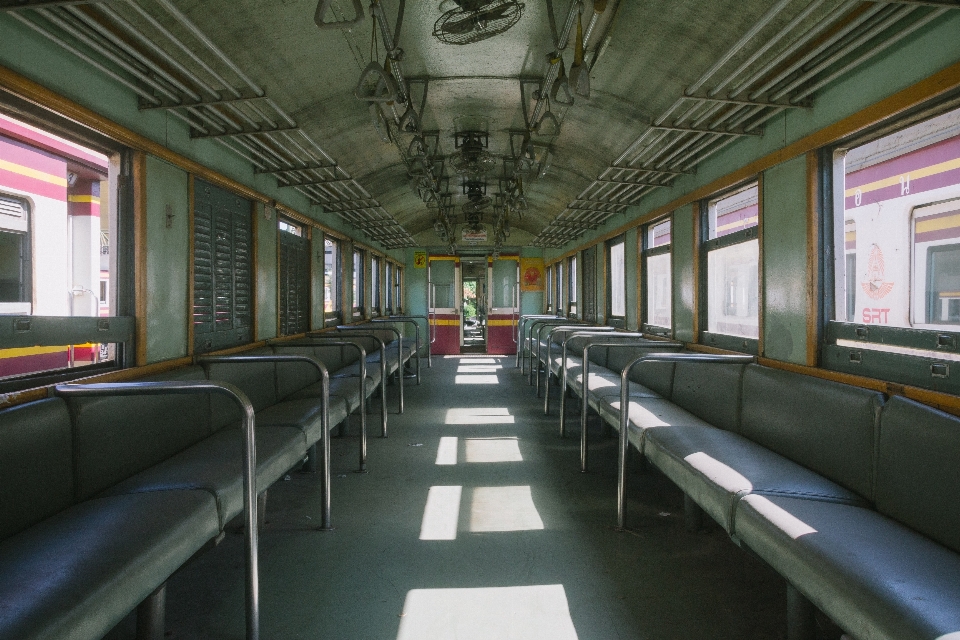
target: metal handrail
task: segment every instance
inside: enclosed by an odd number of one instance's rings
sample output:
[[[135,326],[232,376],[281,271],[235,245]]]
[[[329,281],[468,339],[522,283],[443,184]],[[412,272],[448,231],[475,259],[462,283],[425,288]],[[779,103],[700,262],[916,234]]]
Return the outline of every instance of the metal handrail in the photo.
[[[521,315],[517,325],[518,341],[518,352],[516,355],[516,361],[515,366],[521,369],[522,374],[523,370],[522,362],[525,357],[529,347],[529,338],[525,331],[527,324],[535,319],[544,319],[555,318],[555,316],[537,314],[535,315]]]
[[[372,319],[370,323],[379,323],[383,324],[400,322],[406,324],[412,324],[415,329],[415,338],[416,374],[417,384],[420,385],[421,381],[421,369],[420,356],[421,346],[420,329],[417,317],[411,316],[390,316],[386,318]],[[429,348],[429,344],[427,345],[428,355],[428,366],[432,366],[430,363]],[[421,315],[419,318],[423,318]]]
[[[626,365],[621,373],[620,416],[620,425],[618,459],[617,518],[617,530],[624,530],[626,477],[626,462],[628,449],[629,393],[629,384],[628,377],[633,368],[643,362],[680,362],[703,363],[748,364],[754,362],[754,357],[745,355],[679,354],[664,353],[662,354],[650,354],[637,358]]]
[[[527,321],[535,319],[557,319],[561,317],[556,314],[552,315],[546,314],[524,314],[519,316],[517,327],[518,345],[518,352],[516,358],[516,367],[521,367],[521,358],[525,356],[525,351],[527,347],[527,340],[522,333]]]
[[[386,366],[385,359],[386,345],[384,341],[374,334],[361,334],[357,337],[363,337],[375,340],[380,344],[379,350],[381,354],[380,364],[381,374],[381,437],[386,438],[387,432],[386,385],[385,387],[386,375]],[[336,342],[333,336],[320,334],[318,335],[308,335],[303,339],[309,342],[286,342],[278,344],[272,342],[271,346],[283,347],[286,346],[299,346],[312,345],[321,341],[327,346],[336,346]]]
[[[238,387],[228,383],[207,381],[170,382],[134,382],[116,383],[62,384],[54,386],[54,394],[63,397],[92,397],[115,396],[215,394],[226,396],[239,405],[243,416],[243,433],[244,437],[243,458],[244,510],[246,514],[245,539],[246,563],[246,640],[259,640],[259,576],[258,553],[258,507],[256,485],[255,411],[249,399]]]
[[[588,341],[583,350],[583,355],[581,395],[581,473],[586,473],[588,469],[588,452],[587,421],[589,409],[589,374],[590,362],[588,356],[590,349],[594,347],[628,346],[635,348],[666,349],[683,349],[685,344],[678,342],[666,342],[649,340],[641,333],[617,333],[615,338],[626,340],[621,342],[610,340]]]
[[[316,342],[298,343],[299,342],[269,343],[272,348],[293,348],[307,345],[312,346],[321,342],[325,346],[337,346],[354,348],[358,350],[360,357],[360,405],[358,409],[361,417],[361,435],[359,468],[358,473],[367,473],[367,423],[366,402],[367,398],[366,389],[366,362],[367,354],[365,349],[359,344],[347,341],[330,340],[323,336],[312,336],[305,339]],[[385,412],[381,409],[382,427],[385,431]]]
[[[569,322],[565,325],[542,325],[538,328],[536,356],[537,368],[537,374],[536,385],[537,397],[540,397],[540,377],[539,372],[541,364],[546,365],[546,376],[545,386],[549,387],[550,367],[550,358],[552,334],[559,330],[557,327],[568,326],[574,329],[581,326],[587,327],[591,327],[591,330],[599,332],[611,332],[617,330],[613,327],[609,327],[604,325],[591,325],[585,322]],[[541,352],[543,340],[543,331],[547,328],[547,353],[541,358]]]
[[[547,352],[545,355],[546,373],[545,377],[544,408],[545,415],[549,415],[550,389],[550,381],[552,373],[552,354],[553,336],[558,331],[577,331],[588,325],[584,323],[573,323],[564,325],[551,325],[551,329],[548,331],[546,339],[547,347]],[[615,330],[611,327],[600,327],[596,327],[598,333],[600,332],[607,333]]]
[[[404,384],[403,369],[404,365],[403,354],[403,333],[394,327],[387,326],[375,327],[376,330],[392,331],[397,338],[398,348],[398,371],[397,371],[399,390],[398,413],[401,414],[404,412]],[[338,325],[334,331],[338,332],[362,331],[365,329],[370,330],[370,323],[365,323],[354,325]],[[309,336],[317,334],[311,333],[306,334]]]
[[[537,366],[539,366],[539,347],[540,331],[542,331],[543,326],[561,324],[571,324],[572,321],[561,318],[550,318],[548,319],[537,319],[530,322],[529,333],[529,348],[527,351],[530,362],[529,368],[527,372],[529,385],[533,385],[534,349],[534,343],[536,340],[537,348]],[[521,373],[523,373],[523,361],[521,361]],[[536,332],[536,338],[533,336]]]
[[[568,356],[567,344],[572,338],[595,336],[606,336],[616,331],[614,328],[605,326],[598,326],[589,330],[577,331],[575,330],[566,336],[561,344],[561,395],[560,418],[560,437],[565,439],[566,433],[565,427],[566,413],[567,381],[567,354]],[[549,352],[552,345],[548,345],[548,354]]]
[[[327,531],[332,530],[330,515],[331,509],[331,462],[329,428],[329,373],[324,363],[308,356],[292,355],[234,355],[232,356],[208,356],[199,358],[196,363],[201,364],[259,363],[268,362],[305,362],[317,368],[321,378],[322,390],[321,399],[322,403],[321,412],[321,459],[322,501],[320,530]]]

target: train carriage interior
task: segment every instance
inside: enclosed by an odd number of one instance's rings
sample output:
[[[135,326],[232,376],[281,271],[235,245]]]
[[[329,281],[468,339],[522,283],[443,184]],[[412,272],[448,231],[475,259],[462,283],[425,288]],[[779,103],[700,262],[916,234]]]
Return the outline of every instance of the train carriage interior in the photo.
[[[0,0],[0,640],[316,639],[370,640],[607,640],[611,639],[960,640],[960,4],[958,0],[538,0],[188,0]]]

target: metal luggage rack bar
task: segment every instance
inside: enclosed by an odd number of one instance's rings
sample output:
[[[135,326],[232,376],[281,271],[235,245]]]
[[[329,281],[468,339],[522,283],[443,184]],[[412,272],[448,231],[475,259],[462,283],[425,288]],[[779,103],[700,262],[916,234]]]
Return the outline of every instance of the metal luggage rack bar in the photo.
[[[763,125],[786,110],[811,109],[816,92],[959,5],[951,1],[902,0],[888,3],[871,1],[873,5],[863,8],[858,0],[846,0],[833,6],[824,0],[812,0],[797,10],[798,0],[779,0],[723,55],[605,169],[535,237],[533,245],[554,249],[605,223],[615,212],[596,214],[578,207],[576,202],[636,203],[658,188],[670,187],[678,176],[692,173],[699,164],[741,137],[763,135]],[[795,9],[794,16],[773,33],[767,27],[789,8]],[[749,49],[753,51],[735,68],[718,77]]]

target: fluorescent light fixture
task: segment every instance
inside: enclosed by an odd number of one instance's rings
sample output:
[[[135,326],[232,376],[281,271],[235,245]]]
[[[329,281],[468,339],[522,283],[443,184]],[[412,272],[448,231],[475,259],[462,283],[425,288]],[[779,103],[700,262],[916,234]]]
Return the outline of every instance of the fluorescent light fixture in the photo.
[[[544,530],[544,525],[533,502],[530,486],[507,486],[503,487],[480,487],[473,489],[471,503],[470,532],[501,532],[535,530]]]
[[[441,437],[436,460],[436,465],[456,465],[458,456],[458,437]]]
[[[471,384],[494,385],[499,384],[499,378],[495,375],[456,375],[455,380],[455,384]]]
[[[510,415],[509,410],[505,408],[456,408],[447,410],[445,424],[449,425],[458,424],[513,424],[515,420],[514,416]]]
[[[517,462],[523,461],[517,438],[471,438],[465,440],[465,459],[467,463],[484,463]]]
[[[433,486],[429,490],[420,532],[420,540],[456,540],[462,490],[462,486]]]
[[[578,640],[563,585],[533,585],[528,586],[432,589],[415,589],[407,593],[396,640]]]

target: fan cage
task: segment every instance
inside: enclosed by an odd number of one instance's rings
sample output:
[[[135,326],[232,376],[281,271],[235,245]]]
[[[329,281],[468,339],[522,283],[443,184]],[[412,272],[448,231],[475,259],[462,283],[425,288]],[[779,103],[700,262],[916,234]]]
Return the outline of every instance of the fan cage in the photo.
[[[458,8],[446,12],[434,24],[433,36],[445,44],[462,45],[475,43],[500,34],[514,26],[522,17],[524,6],[521,2],[503,0],[491,3],[478,10],[470,11]]]

